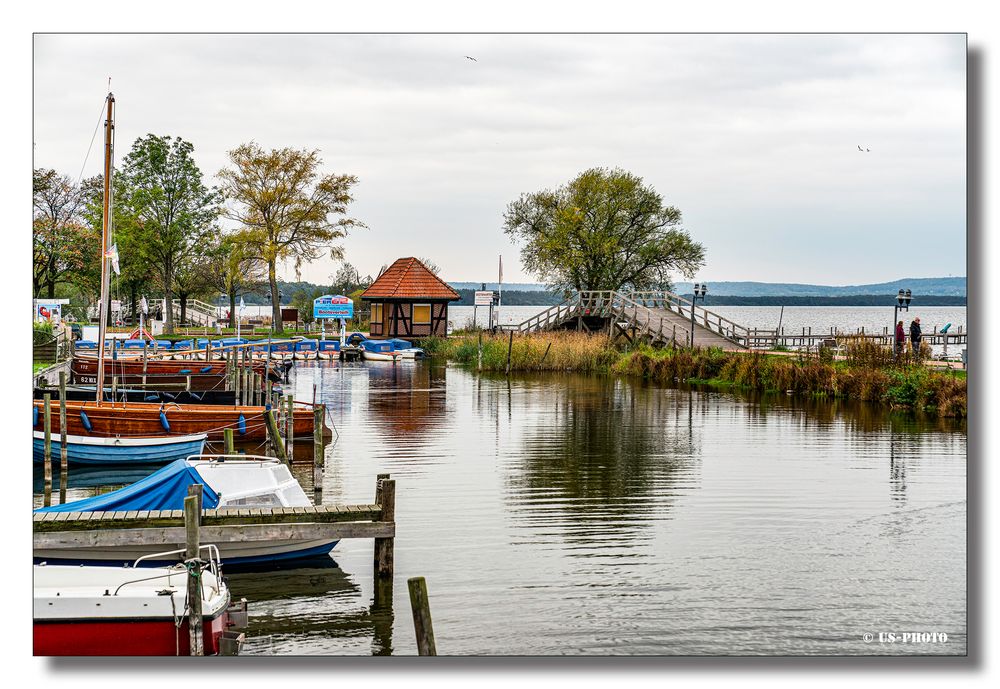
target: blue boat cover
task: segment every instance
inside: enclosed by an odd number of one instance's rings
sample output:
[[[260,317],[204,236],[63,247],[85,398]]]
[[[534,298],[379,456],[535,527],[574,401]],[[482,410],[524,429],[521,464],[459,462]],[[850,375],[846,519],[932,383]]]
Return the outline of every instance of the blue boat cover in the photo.
[[[402,339],[394,338],[387,341],[392,345],[394,351],[405,349],[410,349],[414,347],[411,342]]]
[[[179,459],[138,481],[128,486],[105,494],[57,505],[35,509],[37,512],[111,511],[134,510],[182,510],[184,506],[184,499],[188,494],[188,485],[203,484],[203,508],[210,509],[218,505],[219,497],[193,467],[189,466],[186,460]]]
[[[79,340],[75,342],[75,347],[79,349],[93,349],[97,348],[97,344],[95,341],[87,340]]]
[[[371,352],[389,352],[393,351],[392,345],[389,341],[368,339],[360,343],[362,348]]]

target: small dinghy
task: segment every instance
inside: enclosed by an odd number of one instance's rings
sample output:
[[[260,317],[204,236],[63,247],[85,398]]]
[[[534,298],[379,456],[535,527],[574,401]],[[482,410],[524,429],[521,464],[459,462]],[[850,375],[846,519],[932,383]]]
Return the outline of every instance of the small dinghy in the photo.
[[[362,353],[364,360],[377,361],[386,361],[393,362],[402,358],[402,356],[393,350],[392,344],[388,341],[382,340],[369,340],[361,341]]]
[[[40,509],[35,512],[93,512],[159,510],[181,510],[190,485],[203,484],[203,509],[304,507],[313,505],[286,465],[276,459],[249,455],[197,455],[171,463],[132,485],[100,495]],[[259,539],[249,536],[241,542],[220,544],[221,560],[226,565],[262,565],[327,556],[338,541],[323,539]],[[54,547],[34,550],[35,561],[125,565],[164,546],[126,545],[95,548]],[[147,562],[176,561],[176,556],[154,557]]]
[[[190,654],[190,638],[186,599],[189,574],[184,564],[152,568],[127,568],[64,566],[43,563],[34,566],[33,615],[34,654],[44,656],[169,656]],[[202,603],[203,642],[205,655],[237,655],[242,637],[229,629],[246,626],[246,600],[232,605],[229,590],[219,570],[218,553],[213,545],[202,546],[202,558],[207,558],[207,565],[199,574]],[[162,555],[177,556],[176,551]]]
[[[203,453],[207,433],[189,435],[158,437],[99,437],[67,435],[67,461],[72,464],[104,465],[145,464],[162,464]],[[33,431],[33,460],[39,463],[44,461],[44,431]],[[60,434],[51,434],[51,457],[57,462],[61,455]]]
[[[400,339],[391,339],[387,341],[391,344],[394,353],[398,354],[401,358],[408,359],[417,359],[425,357],[425,353],[423,349],[415,347],[408,341]]]

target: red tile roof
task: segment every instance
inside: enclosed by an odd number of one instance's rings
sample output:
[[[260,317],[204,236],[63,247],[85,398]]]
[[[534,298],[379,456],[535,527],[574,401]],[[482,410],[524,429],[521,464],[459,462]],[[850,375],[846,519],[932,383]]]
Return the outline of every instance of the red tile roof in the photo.
[[[457,300],[461,298],[459,294],[414,257],[399,258],[374,281],[372,285],[361,294],[361,299],[440,299]]]

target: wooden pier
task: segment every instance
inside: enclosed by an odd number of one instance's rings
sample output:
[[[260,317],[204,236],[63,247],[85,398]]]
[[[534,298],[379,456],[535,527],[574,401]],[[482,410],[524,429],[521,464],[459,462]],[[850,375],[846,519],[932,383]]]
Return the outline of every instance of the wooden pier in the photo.
[[[395,535],[395,481],[381,474],[376,485],[376,502],[371,504],[343,505],[323,505],[304,507],[206,509],[201,511],[200,542],[217,545],[224,552],[226,544],[279,539],[322,539],[331,541],[352,538],[370,538],[375,540],[375,577],[392,577],[394,567],[393,546]],[[153,546],[162,551],[184,546],[187,538],[183,510],[156,511],[50,512],[33,514],[33,548],[36,554],[59,551],[61,558],[85,560],[88,548]]]
[[[517,325],[500,327],[504,330],[523,333],[548,330],[573,329],[588,332],[607,332],[613,339],[623,338],[629,342],[644,341],[654,345],[717,347],[725,349],[772,349],[779,347],[794,349],[815,349],[821,346],[837,347],[844,338],[863,338],[891,347],[894,335],[887,326],[880,332],[866,332],[863,328],[853,332],[831,329],[822,331],[804,327],[800,333],[746,327],[670,292],[663,291],[653,292],[582,291],[561,304],[549,308]],[[956,346],[955,355],[959,354],[958,346],[967,345],[968,333],[959,326],[955,331],[941,332],[936,329],[922,334],[922,340],[931,345]]]

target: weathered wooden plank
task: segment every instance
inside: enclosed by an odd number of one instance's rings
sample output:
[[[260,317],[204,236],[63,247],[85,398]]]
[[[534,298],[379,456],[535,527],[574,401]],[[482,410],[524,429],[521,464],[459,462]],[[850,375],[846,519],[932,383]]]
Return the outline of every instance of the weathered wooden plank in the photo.
[[[355,506],[329,506],[290,508],[228,509],[204,510],[202,517],[202,525],[305,523],[336,523],[356,521],[376,521],[381,519],[383,511],[374,505],[359,505]],[[37,513],[33,515],[33,527],[36,532],[73,531],[93,529],[98,521],[101,528],[157,528],[177,526],[183,523],[183,512],[175,510],[168,511],[67,513]]]

